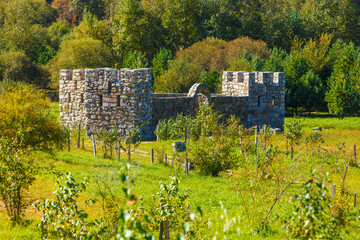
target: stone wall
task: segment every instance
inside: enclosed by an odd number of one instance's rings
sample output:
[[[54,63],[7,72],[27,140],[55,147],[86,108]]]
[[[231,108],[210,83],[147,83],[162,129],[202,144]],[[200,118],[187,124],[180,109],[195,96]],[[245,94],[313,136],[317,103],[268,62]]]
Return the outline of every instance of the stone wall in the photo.
[[[68,79],[64,82],[60,81],[60,117],[61,121],[69,125],[77,125],[81,121],[87,132],[89,134],[98,129],[104,128],[109,129],[114,126],[118,126],[120,134],[123,134],[127,128],[134,125],[138,126],[146,122],[151,123],[152,117],[151,69],[142,69],[136,70],[126,69],[118,70],[109,68],[98,69],[74,70],[71,76],[72,70],[61,70],[61,77]],[[152,129],[150,125],[143,127],[146,134],[151,134]],[[71,95],[71,98],[66,98]]]
[[[138,126],[149,123],[143,127],[146,139],[153,137],[153,131],[160,120],[175,117],[180,114],[195,116],[200,104],[212,104],[215,111],[223,115],[224,119],[234,115],[240,118],[242,123],[247,127],[266,124],[283,130],[285,105],[285,73],[267,73],[257,72],[253,73],[243,72],[223,72],[223,94],[211,94],[206,85],[201,83],[196,84],[186,93],[175,94],[169,93],[151,94],[151,69],[141,69],[137,70],[125,69],[118,70],[109,68],[101,69],[68,70],[60,70],[60,91],[59,95],[60,109],[60,118],[63,123],[76,128],[80,122],[89,134],[99,129],[104,128],[109,129],[117,125],[120,134],[124,134],[126,129],[134,125]]]
[[[251,73],[247,72],[237,72],[225,71],[223,74],[223,82],[222,89],[224,95],[233,96],[248,96],[247,121],[247,127],[260,126],[265,124],[270,125],[274,128],[279,128],[283,129],[285,113],[285,74],[277,72],[276,73],[268,72],[255,72]]]

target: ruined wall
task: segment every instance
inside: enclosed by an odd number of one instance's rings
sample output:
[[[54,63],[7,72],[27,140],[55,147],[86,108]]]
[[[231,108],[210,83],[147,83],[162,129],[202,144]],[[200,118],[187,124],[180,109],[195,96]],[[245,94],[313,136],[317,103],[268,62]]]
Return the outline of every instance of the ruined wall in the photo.
[[[153,125],[156,126],[160,120],[174,118],[179,114],[195,116],[196,112],[196,98],[187,97],[186,94],[173,95],[161,94],[153,94]]]
[[[128,127],[135,125],[140,125],[145,122],[151,123],[152,119],[151,69],[141,69],[137,70],[125,69],[119,70],[108,68],[102,69],[73,70],[73,76],[71,76],[71,70],[61,70],[61,76],[66,75],[67,80],[60,89],[60,109],[61,113],[60,120],[70,125],[77,125],[81,119],[89,135],[95,130],[103,128],[109,129],[115,126],[119,127],[119,131],[122,135]],[[149,135],[152,130],[151,126],[144,126],[144,132]],[[79,84],[79,81],[82,82],[82,88],[74,89],[73,85]],[[75,73],[80,72],[80,80],[77,79]],[[70,106],[68,111],[64,108],[67,104]],[[66,99],[69,94],[74,98]]]
[[[247,125],[247,114],[248,98],[246,97],[237,97],[221,95],[220,94],[218,95],[211,95],[210,102],[213,106],[213,110],[220,114],[222,114],[222,118],[221,120],[223,121],[228,118],[232,115],[234,115],[239,118],[240,118],[242,124],[245,126]]]
[[[247,121],[247,127],[258,126],[266,124],[274,128],[279,128],[283,130],[285,111],[285,73],[259,72],[255,72],[251,73],[247,72],[235,72],[225,71],[223,74],[223,94],[233,96],[248,96]]]
[[[119,70],[108,68],[102,69],[68,70],[60,70],[60,92],[59,96],[60,108],[60,121],[76,128],[80,122],[89,134],[99,129],[104,128],[109,129],[117,125],[120,134],[124,134],[126,129],[132,126],[139,126],[146,122],[149,124],[142,128],[146,138],[151,138],[158,121],[175,117],[180,114],[195,116],[200,103],[213,105],[213,109],[225,118],[235,115],[240,118],[242,123],[247,127],[258,126],[265,124],[270,125],[274,128],[279,128],[283,129],[285,105],[285,73],[241,72],[234,72],[224,71],[223,76],[223,94],[212,94],[204,83],[198,83],[192,86],[188,93],[176,94],[172,93],[158,94],[151,94],[151,69],[123,69]]]

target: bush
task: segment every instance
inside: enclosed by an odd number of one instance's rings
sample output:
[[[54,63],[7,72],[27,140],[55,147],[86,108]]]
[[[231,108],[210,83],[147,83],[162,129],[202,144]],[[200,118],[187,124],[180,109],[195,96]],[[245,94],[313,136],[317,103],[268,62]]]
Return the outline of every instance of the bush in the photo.
[[[0,80],[7,81],[23,82],[36,85],[44,88],[48,86],[49,82],[49,74],[45,70],[40,67],[36,65],[27,57],[25,53],[21,52],[5,52],[0,58]]]
[[[212,138],[206,137],[204,136],[199,139],[200,140],[195,142],[193,141],[190,147],[191,151],[190,159],[195,163],[196,167],[201,174],[205,175],[218,176],[219,173],[228,169],[234,168],[235,164],[236,155],[238,151],[237,150],[232,139],[225,136],[216,136]]]
[[[3,139],[13,143],[18,149],[31,149],[50,150],[54,147],[54,143],[58,140],[61,133],[61,129],[57,120],[49,113],[50,100],[44,96],[44,92],[39,90],[32,85],[18,84],[14,87],[12,87],[1,95],[0,100],[0,128],[1,136]]]
[[[113,67],[113,57],[109,48],[103,43],[99,40],[97,40],[90,38],[82,38],[78,39],[70,40],[63,42],[58,53],[48,64],[49,69],[51,73],[51,81],[52,87],[57,88],[59,83],[59,71],[62,69],[95,68],[108,67]]]
[[[200,77],[199,82],[206,84],[211,92],[214,93],[220,91],[221,89],[220,82],[221,84],[221,77],[220,73],[215,70],[212,70],[208,72],[204,71],[202,71]]]
[[[17,146],[13,145],[13,143],[4,139],[0,138],[0,195],[5,206],[6,211],[11,220],[12,224],[20,224],[23,216],[27,205],[24,201],[24,190],[27,190],[32,183],[34,182],[35,178],[35,167],[33,159],[29,158],[25,152],[21,150],[17,150]]]
[[[194,63],[182,58],[170,61],[168,69],[159,77],[155,81],[155,92],[165,92],[184,93],[188,92],[192,85],[198,82],[201,70],[198,64]]]

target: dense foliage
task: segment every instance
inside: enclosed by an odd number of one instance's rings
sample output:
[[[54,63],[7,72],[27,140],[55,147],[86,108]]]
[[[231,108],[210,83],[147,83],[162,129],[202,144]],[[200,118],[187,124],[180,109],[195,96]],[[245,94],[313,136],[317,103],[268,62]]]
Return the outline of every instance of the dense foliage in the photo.
[[[340,117],[359,113],[357,88],[358,82],[356,72],[359,59],[360,8],[358,2],[350,0],[324,0],[320,1],[306,0],[252,0],[248,1],[230,0],[103,0],[86,1],[82,0],[5,0],[0,2],[0,81],[8,80],[21,81],[35,84],[43,88],[57,88],[59,69],[64,68],[129,67],[133,68],[148,67],[153,68],[154,89],[160,92],[187,92],[194,82],[205,82],[213,92],[221,92],[221,74],[223,70],[246,71],[284,71],[287,77],[286,92],[286,105],[296,113],[298,109],[310,112],[316,110],[329,110]]]

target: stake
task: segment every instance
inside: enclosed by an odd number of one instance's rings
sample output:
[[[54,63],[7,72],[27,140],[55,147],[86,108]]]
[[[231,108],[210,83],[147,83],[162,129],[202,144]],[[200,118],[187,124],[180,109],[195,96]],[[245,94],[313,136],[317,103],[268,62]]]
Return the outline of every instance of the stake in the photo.
[[[335,196],[336,190],[336,186],[334,183],[332,186],[332,191],[331,200],[333,200]]]
[[[345,170],[342,181],[341,193],[345,192],[344,191],[344,187],[346,175],[348,169],[348,165],[347,163]]]
[[[354,158],[355,164],[357,164],[356,153],[356,145],[354,144],[353,148],[354,146]]]
[[[84,138],[82,138],[82,149],[85,149],[84,144]]]
[[[119,140],[118,154],[118,161],[120,161],[120,158],[121,148],[120,145],[121,147],[120,142]]]
[[[160,221],[159,234],[159,240],[162,240],[163,238],[163,221]],[[160,205],[161,209],[163,209],[163,205],[161,202]]]
[[[167,165],[167,154],[165,152],[165,165]]]
[[[187,152],[186,150],[185,161],[185,175],[188,176],[188,163]]]
[[[93,133],[92,136],[93,146],[94,156],[96,156],[96,145],[94,135]]]
[[[166,219],[165,224],[165,239],[167,240],[171,239],[169,237],[169,221],[170,220]]]
[[[72,150],[71,149],[71,127],[70,129],[68,139],[68,151]]]
[[[264,151],[266,151],[266,130],[267,128],[265,124],[264,131]]]
[[[191,133],[191,129],[189,125],[188,134],[188,143],[190,143]]]
[[[255,153],[257,157],[257,126],[255,129]]]
[[[44,209],[43,212],[43,216],[41,220],[41,224],[42,236],[45,237],[46,237],[47,233],[46,228],[45,211]]]
[[[242,154],[243,153],[242,148],[242,139],[241,135],[239,140],[240,146],[240,154]]]
[[[357,194],[355,192],[354,195],[354,209],[356,206]]]
[[[159,132],[159,125],[157,125],[156,130],[157,134],[156,135],[156,142],[159,142],[159,135],[158,137],[159,133],[158,130]]]
[[[131,162],[131,154],[130,149],[131,151],[130,147],[131,147],[129,143],[128,150],[128,160],[130,164]]]
[[[80,148],[80,144],[81,130],[81,124],[79,121],[78,130],[78,135],[77,148],[79,149]]]
[[[174,152],[173,156],[172,161],[170,174],[171,174],[173,167],[174,162],[176,154]]]
[[[154,151],[152,147],[151,151],[150,155],[151,153],[151,164],[154,164]]]
[[[186,144],[187,140],[187,125],[185,125],[185,139],[184,141]]]

